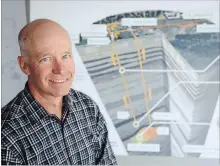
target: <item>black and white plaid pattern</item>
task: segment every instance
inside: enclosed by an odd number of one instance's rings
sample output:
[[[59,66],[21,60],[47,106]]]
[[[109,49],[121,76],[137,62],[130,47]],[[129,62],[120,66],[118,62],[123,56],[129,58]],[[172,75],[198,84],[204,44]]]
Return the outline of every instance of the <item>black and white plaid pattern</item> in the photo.
[[[106,123],[96,103],[88,96],[80,92],[71,89],[69,94],[64,97],[62,120],[60,120],[54,115],[48,114],[44,108],[34,99],[30,92],[26,83],[24,90],[19,93],[12,101],[2,108],[2,112],[1,116],[2,120],[1,135],[1,161],[2,165],[14,164],[21,165],[116,165],[117,162],[108,139],[108,132],[106,127]]]

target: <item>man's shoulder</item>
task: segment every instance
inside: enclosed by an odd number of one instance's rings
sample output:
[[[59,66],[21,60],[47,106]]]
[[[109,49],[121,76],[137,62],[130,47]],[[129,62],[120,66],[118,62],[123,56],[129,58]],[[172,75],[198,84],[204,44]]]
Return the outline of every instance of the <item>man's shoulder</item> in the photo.
[[[74,103],[73,104],[74,111],[80,113],[77,115],[81,115],[85,119],[87,119],[87,122],[91,122],[91,124],[95,124],[97,131],[101,131],[106,126],[106,122],[102,113],[97,103],[88,95],[84,93],[77,90],[71,89],[70,91],[70,95],[73,100]]]
[[[17,113],[22,109],[23,95],[22,97],[23,90],[21,91],[10,101],[5,106],[1,108],[1,125],[2,123],[1,127],[4,127],[2,126],[6,123],[12,122],[11,121],[16,118]]]
[[[74,97],[72,98],[76,100],[79,99],[86,99],[92,101],[93,101],[91,97],[84,93],[78,90],[70,88],[70,93],[68,93],[72,96],[70,97]]]
[[[1,147],[7,149],[19,149],[16,142],[20,139],[21,135],[21,132],[19,135],[19,130],[18,130],[20,123],[22,119],[21,116],[23,115],[22,108],[23,97],[22,92],[24,91],[21,91],[7,104],[1,109],[1,137],[2,143]],[[12,143],[13,141],[13,145]]]
[[[82,101],[90,103],[90,102],[96,105],[96,102],[88,95],[82,92],[71,88],[70,91],[70,93],[69,93],[71,97],[72,100],[78,102],[78,101]]]
[[[96,112],[92,112],[96,114],[97,114],[99,110],[97,103],[88,95],[84,93],[77,90],[71,88],[70,91],[70,93],[69,94],[71,99],[70,99],[73,103],[73,104],[82,106],[84,106],[82,107],[86,109],[87,107],[90,111],[92,110]]]

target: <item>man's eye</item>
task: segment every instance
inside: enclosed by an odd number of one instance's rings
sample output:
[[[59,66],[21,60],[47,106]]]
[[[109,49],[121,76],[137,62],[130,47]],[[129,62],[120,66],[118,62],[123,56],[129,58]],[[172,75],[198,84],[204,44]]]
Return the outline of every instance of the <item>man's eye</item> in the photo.
[[[49,57],[45,57],[41,59],[40,62],[47,62],[51,60],[51,58]]]
[[[65,55],[61,58],[66,59],[67,59],[71,56],[68,54]]]

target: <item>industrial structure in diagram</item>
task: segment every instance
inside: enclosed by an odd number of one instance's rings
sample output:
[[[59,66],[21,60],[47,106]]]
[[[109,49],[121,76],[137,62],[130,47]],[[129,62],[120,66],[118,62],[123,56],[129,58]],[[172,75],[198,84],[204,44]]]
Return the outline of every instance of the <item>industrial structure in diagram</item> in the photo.
[[[215,138],[212,134],[212,128],[218,128],[220,91],[219,71],[220,51],[219,47],[220,43],[220,38],[219,27],[207,18],[177,11],[151,10],[153,11],[143,11],[124,13],[107,17],[96,22],[91,27],[91,32],[82,32],[76,45],[77,50],[113,123],[128,154],[129,155],[165,156],[188,157],[200,157],[219,158],[219,145],[215,141],[219,142],[219,138]]]

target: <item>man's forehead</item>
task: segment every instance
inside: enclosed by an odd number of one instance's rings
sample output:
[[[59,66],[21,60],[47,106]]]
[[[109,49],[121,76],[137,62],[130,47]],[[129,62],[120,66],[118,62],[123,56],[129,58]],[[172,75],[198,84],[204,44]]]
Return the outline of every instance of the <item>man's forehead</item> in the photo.
[[[45,35],[47,36],[41,36],[35,37],[32,41],[31,39],[30,45],[30,49],[38,53],[39,54],[43,54],[48,53],[52,54],[53,52],[60,53],[66,52],[69,51],[70,53],[71,49],[71,43],[69,39],[65,36],[49,35]]]
[[[57,50],[58,51],[67,50],[71,50],[71,42],[68,38],[64,38],[55,36],[46,36],[41,38],[39,37],[40,38],[35,38],[31,43],[31,48],[36,48],[34,49],[40,52],[51,51]]]

